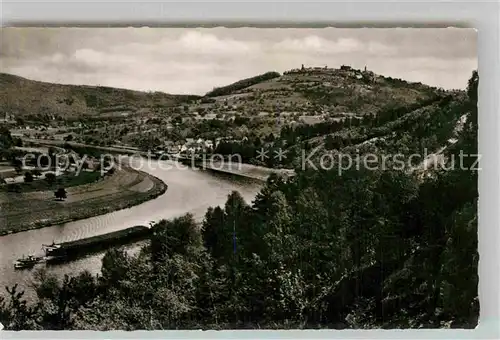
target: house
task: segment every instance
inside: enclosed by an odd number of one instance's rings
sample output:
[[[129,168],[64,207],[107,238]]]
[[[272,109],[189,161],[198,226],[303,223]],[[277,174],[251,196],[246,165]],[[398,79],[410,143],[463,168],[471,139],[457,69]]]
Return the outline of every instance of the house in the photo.
[[[11,132],[11,137],[16,138],[20,138],[24,137],[24,134],[20,132]]]
[[[214,148],[214,143],[210,140],[206,140],[205,143],[204,142],[206,148]]]
[[[9,115],[8,113],[5,113],[4,117],[0,118],[0,123],[5,123],[9,124],[10,123],[14,124],[16,123],[15,118],[13,115]]]
[[[167,153],[174,154],[180,153],[182,150],[182,146],[178,145],[173,145],[171,146],[167,149]]]
[[[307,115],[305,116],[300,116],[299,119],[301,122],[309,125],[313,125],[321,122],[324,121],[324,117],[321,115],[307,116]]]
[[[62,134],[57,134],[53,136],[54,140],[62,141],[65,140],[66,135]]]

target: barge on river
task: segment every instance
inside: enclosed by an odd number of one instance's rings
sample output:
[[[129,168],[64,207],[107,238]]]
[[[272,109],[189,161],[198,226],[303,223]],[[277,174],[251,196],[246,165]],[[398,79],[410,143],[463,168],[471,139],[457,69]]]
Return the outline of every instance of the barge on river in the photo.
[[[47,262],[62,262],[94,252],[104,250],[110,247],[122,245],[147,238],[151,234],[151,229],[145,226],[134,226],[134,227],[86,238],[68,242],[56,243],[49,245],[43,245]]]

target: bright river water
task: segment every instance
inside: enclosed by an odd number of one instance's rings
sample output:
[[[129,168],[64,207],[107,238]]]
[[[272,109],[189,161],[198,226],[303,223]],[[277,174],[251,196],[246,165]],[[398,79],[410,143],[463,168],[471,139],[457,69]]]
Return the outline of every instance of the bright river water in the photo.
[[[243,177],[209,171],[189,169],[175,165],[171,162],[153,161],[147,166],[142,169],[164,181],[168,186],[166,193],[155,199],[133,207],[103,215],[55,226],[12,234],[0,237],[0,286],[2,290],[1,295],[5,294],[4,287],[17,283],[26,290],[27,296],[32,296],[33,292],[30,288],[34,273],[38,268],[45,267],[45,263],[40,263],[31,270],[14,270],[13,262],[24,255],[34,254],[43,255],[42,244],[57,242],[69,241],[101,234],[137,225],[148,225],[150,221],[156,221],[180,216],[186,213],[192,213],[197,219],[201,220],[208,207],[221,205],[225,203],[228,194],[234,190],[238,191],[249,204],[262,186],[262,182]],[[61,276],[65,274],[76,275],[85,268],[94,274],[100,271],[103,253],[101,252],[64,264],[46,266],[48,272]]]

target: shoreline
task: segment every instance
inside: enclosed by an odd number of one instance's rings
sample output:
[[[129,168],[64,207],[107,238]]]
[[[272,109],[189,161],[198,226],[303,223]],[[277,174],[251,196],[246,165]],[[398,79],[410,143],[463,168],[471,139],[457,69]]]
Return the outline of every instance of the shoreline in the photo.
[[[137,172],[144,176],[142,180],[147,179],[152,180],[153,186],[151,189],[145,192],[136,192],[126,189],[118,192],[118,195],[122,194],[126,197],[113,197],[113,193],[96,199],[96,204],[92,204],[95,202],[82,201],[69,203],[65,210],[70,212],[68,217],[60,216],[50,219],[39,220],[19,227],[15,225],[11,228],[0,231],[0,237],[12,234],[59,225],[99,216],[133,207],[154,199],[164,194],[168,190],[168,185],[158,178],[146,172],[137,170],[127,167],[125,171]],[[106,199],[107,204],[103,205],[98,204],[100,199]],[[60,208],[54,210],[60,213],[64,210]],[[77,209],[73,211],[71,205],[75,205]],[[10,219],[7,215],[6,220]]]
[[[215,166],[216,164],[194,159],[190,158],[179,158],[177,161],[193,169],[209,171],[243,177],[252,180],[259,181],[265,183],[271,174],[275,174],[281,176],[289,177],[294,175],[294,170],[290,169],[275,169],[247,163],[240,163],[237,169],[225,168],[222,163],[216,163],[221,166]]]

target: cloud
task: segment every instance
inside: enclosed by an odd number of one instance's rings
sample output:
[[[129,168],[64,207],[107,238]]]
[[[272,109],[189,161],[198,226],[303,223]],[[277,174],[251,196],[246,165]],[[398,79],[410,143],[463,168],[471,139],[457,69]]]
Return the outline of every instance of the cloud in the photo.
[[[273,47],[274,50],[282,52],[309,53],[346,53],[359,51],[362,49],[362,45],[358,40],[349,38],[343,38],[333,41],[314,35],[312,35],[299,39],[291,39],[289,38],[277,43]]]
[[[308,54],[312,53],[333,55],[337,54],[360,53],[378,55],[390,55],[397,52],[397,48],[381,42],[373,41],[364,42],[358,39],[350,38],[341,38],[334,40],[326,39],[316,35],[311,35],[304,38],[298,39],[286,39],[280,42],[276,43],[273,47],[274,50],[282,52],[288,52]]]
[[[179,40],[171,42],[172,47],[176,47],[185,53],[221,54],[222,53],[238,54],[250,52],[257,45],[254,43],[247,43],[231,39],[219,39],[216,35],[203,33],[196,31],[189,31],[181,36]]]
[[[97,29],[77,28],[57,28],[51,29],[25,28],[21,29],[5,28],[0,33],[0,63],[3,72],[13,73],[36,80],[74,84],[102,85],[143,90],[155,90],[173,93],[203,94],[215,87],[223,85],[268,71],[282,72],[301,65],[338,67],[345,64],[358,68],[367,67],[377,73],[448,88],[465,87],[472,70],[477,66],[476,49],[476,33],[470,30],[423,29],[268,29],[246,28],[231,29],[219,27],[210,29],[198,28],[189,29],[181,28],[156,29],[152,28]]]
[[[449,89],[456,89],[465,88],[473,70],[477,68],[477,60],[474,58],[457,58],[451,62],[447,59],[432,57],[416,57],[412,58],[397,58],[387,59],[381,58],[375,61],[375,67],[378,73],[388,76],[400,78],[415,82],[419,82]]]
[[[372,41],[368,43],[366,48],[367,50],[370,54],[379,55],[383,55],[387,56],[392,54],[393,55],[397,53],[397,47],[388,45],[381,43]]]
[[[106,58],[106,54],[91,49],[85,48],[84,49],[80,49],[75,51],[73,57],[75,60],[81,62],[93,65],[99,65],[99,66],[104,62],[109,62],[109,60],[104,60],[108,58]]]

